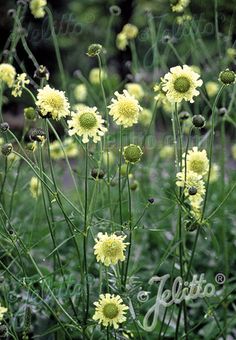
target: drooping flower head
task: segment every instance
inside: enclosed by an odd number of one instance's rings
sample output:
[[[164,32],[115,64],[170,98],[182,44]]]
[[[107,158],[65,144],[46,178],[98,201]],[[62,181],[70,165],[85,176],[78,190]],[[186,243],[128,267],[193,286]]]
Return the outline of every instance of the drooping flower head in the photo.
[[[136,38],[138,34],[138,30],[137,26],[136,26],[132,24],[128,23],[124,25],[122,29],[122,33],[124,33],[129,40],[132,39]]]
[[[167,99],[171,102],[175,103],[179,103],[183,101],[188,101],[192,103],[194,102],[193,97],[198,96],[199,92],[196,88],[201,86],[203,82],[202,81],[199,74],[195,72],[187,65],[183,65],[183,67],[179,66],[173,67],[171,68],[169,73],[166,74],[162,80],[163,82],[162,88],[166,94]]]
[[[63,117],[65,117],[70,114],[70,106],[64,92],[55,89],[50,87],[51,86],[47,85],[42,89],[39,89],[38,91],[36,104],[39,110],[42,117],[50,117],[56,120],[60,120]]]
[[[47,1],[45,0],[31,0],[30,3],[30,9],[33,16],[38,19],[39,18],[43,18],[45,14],[45,12],[44,8],[47,4]]]
[[[0,84],[1,86],[1,82],[5,83],[7,86],[11,88],[13,85],[15,80],[16,72],[14,67],[10,64],[6,63],[2,63],[1,65],[0,63]]]
[[[186,161],[187,168],[187,172],[191,171],[196,173],[196,174],[204,176],[208,171],[209,169],[209,161],[208,159],[206,150],[201,150],[203,151],[198,150],[198,147],[193,147],[191,151],[190,149],[187,154]],[[183,167],[185,167],[185,155],[183,155]]]
[[[102,262],[105,266],[114,265],[118,263],[118,261],[123,261],[125,260],[125,256],[124,254],[126,247],[128,243],[125,243],[124,240],[127,236],[118,236],[115,234],[111,234],[110,237],[107,233],[101,234],[103,233],[98,233],[95,246],[94,247],[94,253],[96,256],[98,262]]]
[[[121,125],[126,128],[130,127],[138,122],[139,117],[139,113],[140,113],[142,109],[137,100],[132,96],[131,96],[127,90],[124,90],[122,94],[116,91],[115,95],[118,99],[112,98],[111,105],[107,107],[110,109],[109,114],[114,117],[113,118],[117,125]]]
[[[90,107],[84,106],[76,112],[72,112],[71,118],[68,122],[69,131],[68,132],[70,136],[77,134],[78,136],[82,136],[82,143],[89,143],[89,137],[92,138],[94,143],[96,143],[101,140],[101,138],[108,129],[103,125],[105,121],[97,111],[97,107]]]
[[[126,48],[128,45],[128,40],[126,35],[122,32],[121,32],[117,34],[116,41],[116,45],[118,49],[122,51],[126,50]]]
[[[98,301],[93,304],[96,306],[95,313],[93,316],[93,320],[97,321],[106,327],[111,326],[112,326],[116,329],[118,329],[119,325],[120,324],[127,320],[126,319],[125,313],[128,308],[129,307],[124,304],[123,305],[123,301],[119,295],[109,294],[104,294],[106,295],[101,294]]]

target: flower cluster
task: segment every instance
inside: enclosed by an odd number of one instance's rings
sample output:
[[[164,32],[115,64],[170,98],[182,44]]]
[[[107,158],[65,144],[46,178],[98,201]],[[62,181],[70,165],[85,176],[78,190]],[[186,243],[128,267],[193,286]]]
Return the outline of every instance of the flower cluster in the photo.
[[[41,18],[43,18],[45,15],[45,11],[44,7],[47,5],[47,1],[45,0],[31,0],[30,3],[30,9],[32,14],[36,19]]]
[[[0,86],[2,82],[8,86],[10,89],[13,85],[15,80],[16,72],[15,68],[10,64],[5,63],[1,63],[3,64],[0,64]]]
[[[183,12],[189,4],[190,2],[190,0],[173,0],[171,4],[171,8],[173,12],[177,12],[178,13]]]

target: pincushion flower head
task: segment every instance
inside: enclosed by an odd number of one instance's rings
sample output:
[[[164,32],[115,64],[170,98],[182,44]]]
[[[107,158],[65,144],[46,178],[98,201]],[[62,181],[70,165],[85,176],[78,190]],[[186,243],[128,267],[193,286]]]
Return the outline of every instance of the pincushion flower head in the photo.
[[[106,327],[111,326],[112,326],[116,329],[118,329],[120,324],[127,320],[125,315],[128,308],[129,307],[124,304],[123,305],[123,301],[119,295],[109,294],[104,294],[106,295],[101,294],[98,301],[93,304],[96,306],[95,313],[93,316],[93,320],[97,321]]]
[[[90,107],[84,106],[76,112],[72,112],[71,116],[71,120],[68,121],[68,125],[69,129],[68,133],[71,136],[75,134],[82,137],[82,143],[89,143],[89,137],[92,138],[94,143],[96,143],[101,140],[101,138],[108,129],[103,125],[105,121],[97,111],[97,107]]]
[[[208,159],[206,150],[201,150],[203,151],[198,150],[198,147],[193,147],[192,150],[189,150],[186,157],[187,172],[191,171],[196,173],[196,174],[204,176],[208,172],[209,168],[209,161]],[[185,167],[185,153],[183,156],[183,167]]]
[[[106,233],[98,233],[95,246],[94,247],[94,253],[98,262],[102,262],[105,266],[114,265],[118,263],[118,261],[123,261],[125,260],[125,256],[124,254],[126,247],[129,244],[124,242],[126,236],[119,236],[115,234],[111,234],[110,236]]]
[[[162,88],[165,93],[169,101],[175,103],[179,103],[183,101],[188,101],[193,104],[194,100],[193,97],[198,96],[200,92],[196,89],[203,84],[202,80],[200,79],[200,75],[192,70],[189,66],[183,64],[183,67],[179,66],[173,67],[171,68],[169,73],[166,74],[162,80],[163,81]]]
[[[69,116],[70,112],[70,104],[69,104],[64,92],[55,89],[50,87],[51,86],[47,85],[42,89],[39,89],[38,92],[37,97],[36,104],[39,110],[40,115],[43,117],[49,117],[54,119],[55,120],[59,120],[63,117]]]
[[[139,104],[138,100],[131,96],[127,90],[124,90],[122,94],[116,91],[114,95],[118,98],[112,98],[111,105],[107,107],[110,109],[109,114],[114,117],[113,118],[117,125],[121,125],[126,128],[132,126],[138,122],[139,116],[140,113],[142,109],[140,105]]]
[[[171,3],[171,7],[173,12],[178,12],[176,13],[183,12],[185,8],[189,5],[190,0],[172,0]]]
[[[236,75],[234,71],[229,69],[225,69],[227,70],[222,71],[219,76],[219,80],[225,85],[228,86],[235,83],[236,81]]]
[[[11,88],[13,85],[15,80],[16,72],[15,68],[10,64],[6,63],[1,63],[0,66],[0,86],[2,82],[6,84],[7,86]]]
[[[15,97],[20,97],[22,95],[22,91],[25,85],[26,85],[30,83],[30,80],[28,78],[26,73],[21,73],[23,74],[18,74],[16,79],[13,85],[12,94]]]

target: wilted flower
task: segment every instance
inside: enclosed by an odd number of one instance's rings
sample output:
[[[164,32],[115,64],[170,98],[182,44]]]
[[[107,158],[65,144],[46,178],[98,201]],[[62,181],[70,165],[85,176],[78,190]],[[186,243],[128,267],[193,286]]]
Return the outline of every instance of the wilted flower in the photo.
[[[25,73],[21,73],[23,74],[18,74],[16,79],[13,85],[12,91],[12,95],[15,97],[20,97],[22,94],[23,87],[27,84],[31,83],[29,82],[31,81],[27,78],[27,74]]]

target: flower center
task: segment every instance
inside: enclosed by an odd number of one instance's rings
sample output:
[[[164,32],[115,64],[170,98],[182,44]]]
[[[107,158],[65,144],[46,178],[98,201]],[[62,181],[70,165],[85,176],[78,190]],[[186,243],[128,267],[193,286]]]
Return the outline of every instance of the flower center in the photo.
[[[113,318],[117,317],[119,311],[117,305],[113,303],[109,303],[105,305],[103,309],[103,313],[105,317],[109,319],[113,319]]]
[[[195,160],[191,161],[190,166],[192,171],[197,172],[195,173],[201,174],[204,170],[204,162],[199,159],[197,160]]]
[[[120,115],[126,117],[126,118],[130,118],[134,117],[137,113],[137,107],[135,103],[134,102],[127,99],[123,100],[120,100],[119,103],[118,111]]]
[[[94,114],[90,112],[84,112],[86,113],[82,113],[79,118],[80,123],[82,128],[87,129],[91,129],[96,126],[97,120]]]
[[[107,256],[113,256],[113,257],[118,255],[121,249],[120,245],[119,244],[119,243],[112,241],[107,241],[104,245],[104,254]]]
[[[188,78],[184,77],[179,77],[179,79],[178,77],[174,83],[174,89],[178,92],[183,93],[187,92],[190,88],[190,82]]]
[[[60,109],[62,108],[64,103],[63,98],[59,95],[57,93],[53,92],[54,93],[50,93],[50,95],[48,97],[47,101],[50,106],[51,104],[51,107],[56,109]]]

